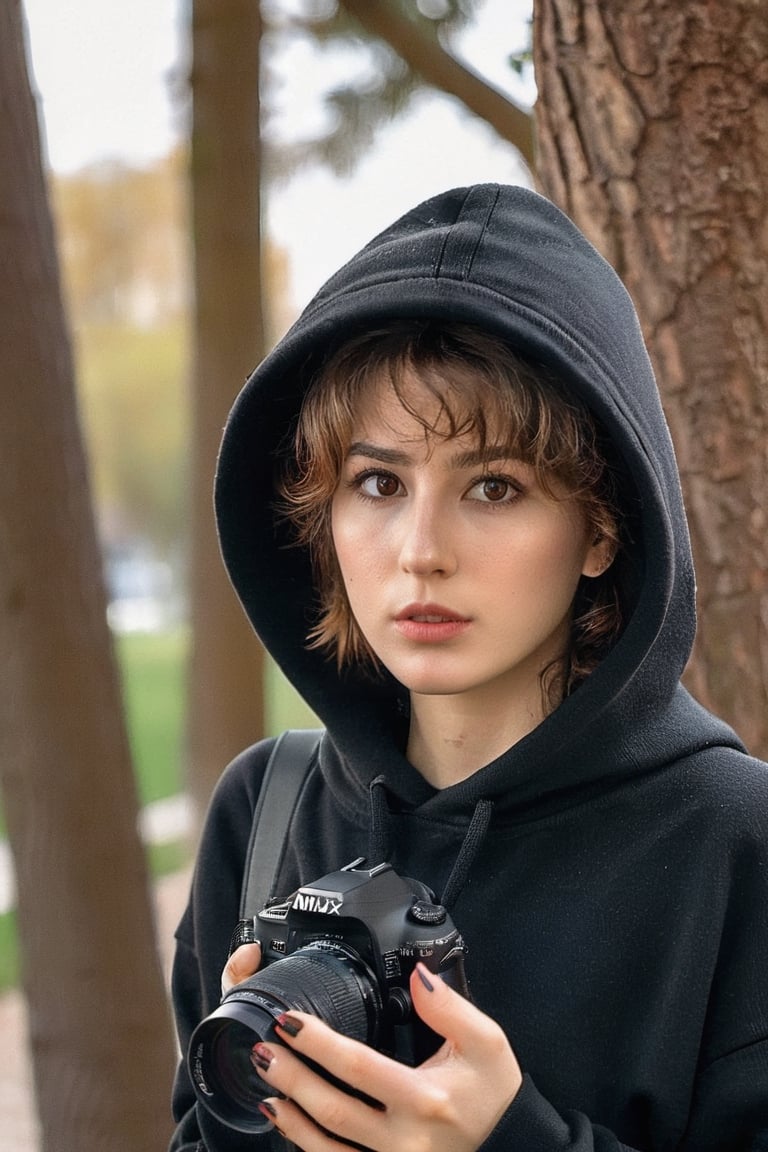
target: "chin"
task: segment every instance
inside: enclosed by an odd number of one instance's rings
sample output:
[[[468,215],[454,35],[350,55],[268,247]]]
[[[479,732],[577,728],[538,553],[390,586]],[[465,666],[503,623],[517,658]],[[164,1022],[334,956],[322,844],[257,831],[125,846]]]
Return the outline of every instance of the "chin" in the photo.
[[[422,696],[449,696],[462,694],[475,686],[459,679],[447,677],[443,675],[435,674],[429,676],[411,675],[398,678],[408,691],[414,694]]]

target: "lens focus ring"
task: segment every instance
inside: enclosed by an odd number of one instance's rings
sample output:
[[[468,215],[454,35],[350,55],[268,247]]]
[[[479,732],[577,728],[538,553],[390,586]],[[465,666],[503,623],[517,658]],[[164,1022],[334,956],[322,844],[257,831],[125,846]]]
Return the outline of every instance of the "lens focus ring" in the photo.
[[[319,1017],[340,1033],[370,1044],[379,1019],[381,1002],[375,982],[367,976],[365,969],[343,950],[326,944],[306,947],[258,973],[249,983],[267,997],[271,994],[295,1009],[306,1011]]]

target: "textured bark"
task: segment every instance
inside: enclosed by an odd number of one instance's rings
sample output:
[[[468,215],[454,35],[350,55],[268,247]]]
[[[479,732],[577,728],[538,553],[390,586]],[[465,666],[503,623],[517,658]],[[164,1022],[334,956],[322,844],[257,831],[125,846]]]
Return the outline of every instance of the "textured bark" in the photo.
[[[75,400],[72,360],[61,300],[54,238],[40,157],[37,119],[26,70],[20,3],[14,0],[0,6],[0,342],[3,352],[0,422],[0,776],[7,827],[16,866],[24,989],[30,1006],[32,1056],[44,1150],[122,1152],[162,1147],[170,1129],[168,1098],[174,1062],[172,1033],[156,948],[144,858],[136,827],[137,805],[116,669],[106,622],[106,606]]]
[[[251,0],[194,0],[192,14],[193,63],[191,80],[193,104],[191,181],[195,296],[194,319],[191,601],[193,642],[190,673],[187,752],[189,781],[200,815],[227,760],[263,734],[263,655],[231,588],[219,556],[212,507],[213,476],[221,433],[229,408],[247,375],[264,353],[261,290],[259,138],[259,5]]]
[[[768,5],[755,0],[536,0],[534,23],[539,183],[576,221],[621,274],[635,300],[656,369],[679,460],[690,523],[699,587],[700,626],[687,680],[696,697],[730,721],[755,753],[768,757],[768,486],[765,479],[768,448],[768,219],[765,202],[768,179]]]

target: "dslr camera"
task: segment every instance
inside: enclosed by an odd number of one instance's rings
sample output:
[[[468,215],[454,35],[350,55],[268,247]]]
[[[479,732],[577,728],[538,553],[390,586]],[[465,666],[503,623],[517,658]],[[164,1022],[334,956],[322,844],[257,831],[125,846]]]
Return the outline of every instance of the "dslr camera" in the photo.
[[[256,1042],[281,1043],[273,1025],[280,1014],[293,1009],[313,1014],[338,1031],[406,1064],[418,1065],[436,1050],[442,1041],[413,1011],[409,991],[409,976],[418,961],[464,996],[469,996],[464,969],[465,944],[445,911],[425,884],[400,877],[387,862],[365,870],[362,858],[301,888],[285,900],[273,900],[253,918],[238,922],[229,954],[241,944],[258,940],[262,943],[262,965],[258,972],[225,994],[219,1007],[196,1027],[189,1044],[188,1067],[198,1099],[223,1124],[240,1132],[257,1133],[270,1127],[257,1105],[275,1091],[260,1078],[249,1057]],[[312,1065],[327,1081],[336,1082],[324,1069]]]

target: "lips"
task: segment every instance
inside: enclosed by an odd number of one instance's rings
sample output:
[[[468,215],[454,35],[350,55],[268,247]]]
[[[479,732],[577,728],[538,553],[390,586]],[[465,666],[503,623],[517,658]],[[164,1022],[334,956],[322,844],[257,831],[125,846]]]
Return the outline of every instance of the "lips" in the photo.
[[[407,641],[418,644],[438,644],[457,639],[470,625],[470,620],[448,608],[436,604],[411,604],[398,613],[395,619],[395,627],[399,634]]]
[[[405,621],[410,620],[421,623],[433,624],[450,623],[467,623],[468,619],[449,609],[429,602],[428,604],[410,604],[395,616],[397,621]]]

